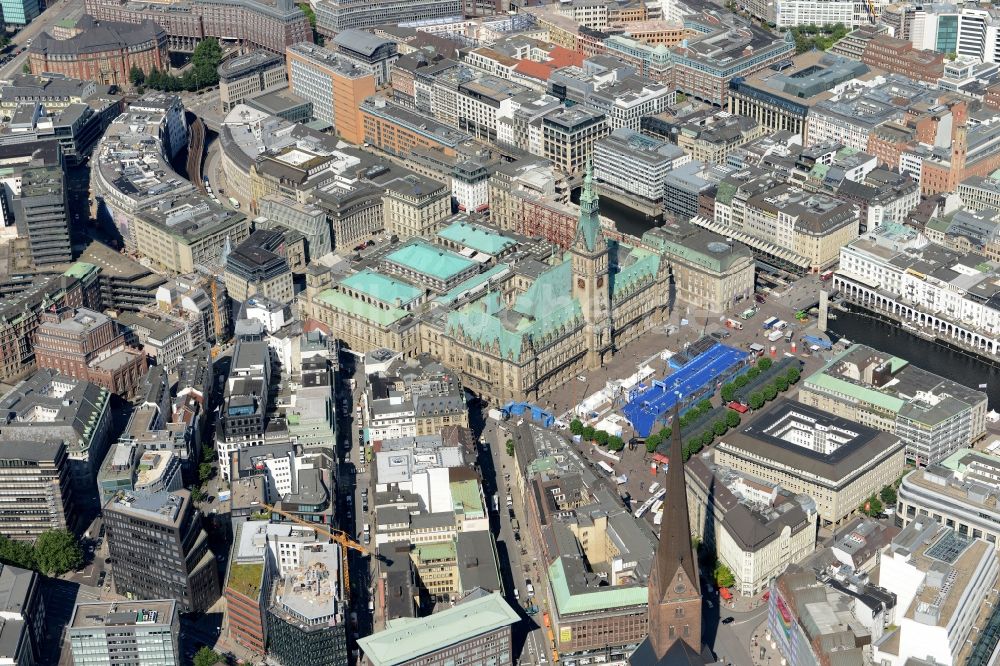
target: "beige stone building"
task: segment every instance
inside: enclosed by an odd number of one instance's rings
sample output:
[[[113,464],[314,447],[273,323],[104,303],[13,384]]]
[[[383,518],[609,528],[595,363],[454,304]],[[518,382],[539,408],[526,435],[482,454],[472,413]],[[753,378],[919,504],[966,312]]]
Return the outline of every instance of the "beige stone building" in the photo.
[[[551,161],[556,168],[567,174],[580,174],[592,156],[595,142],[610,132],[605,114],[578,106],[544,116],[542,123],[544,156]]]
[[[718,112],[712,115],[684,123],[677,136],[677,145],[694,160],[712,164],[724,164],[726,159],[733,150],[764,135],[766,129],[754,119],[725,112]]]
[[[285,87],[287,83],[287,77],[284,58],[277,54],[261,49],[231,58],[222,63],[218,66],[220,102],[222,112],[227,113],[236,105],[255,95]]]
[[[800,403],[780,400],[754,419],[750,425],[722,436],[714,451],[714,463],[780,486],[795,494],[805,494],[815,500],[821,526],[841,525],[859,510],[867,499],[898,479],[904,471],[904,443],[897,436],[877,431],[852,421],[830,415]]]
[[[451,214],[451,193],[446,185],[413,174],[391,181],[383,194],[383,224],[386,231],[403,239],[413,237],[430,237],[436,232],[441,222]]]
[[[719,184],[716,195],[713,220],[696,218],[696,224],[744,243],[770,258],[772,262],[796,272],[822,272],[837,262],[842,247],[857,239],[860,226],[860,210],[854,205],[818,192],[808,192],[793,185],[778,182],[769,175],[746,179],[746,174],[756,172],[748,170],[728,176]]]
[[[307,288],[299,300],[302,314],[321,323],[358,353],[384,346],[410,356],[427,352],[461,373],[465,388],[496,401],[535,399],[553,391],[583,371],[601,366],[615,351],[664,321],[667,313],[671,279],[691,281],[679,290],[699,307],[720,307],[753,292],[753,263],[744,247],[704,248],[681,252],[685,239],[673,239],[659,231],[647,232],[639,243],[609,240],[600,227],[597,199],[588,182],[580,204],[579,222],[570,250],[563,252],[546,243],[526,244],[515,256],[486,263],[470,274],[465,273],[472,259],[447,249],[414,239],[386,255],[379,270],[366,270],[336,281],[316,271],[307,276]],[[711,284],[713,271],[720,285]]]
[[[664,253],[668,258],[673,274],[678,300],[695,309],[716,313],[726,312],[736,304],[743,301],[749,302],[754,289],[755,261],[752,252],[743,244],[730,241],[714,233],[706,231],[685,223],[671,223],[653,230],[644,235],[643,243]]]
[[[696,456],[685,466],[689,515],[692,528],[709,547],[713,547],[720,561],[728,566],[736,579],[735,590],[746,596],[758,595],[791,564],[799,563],[815,550],[817,516],[815,502],[793,496],[780,486],[717,467],[703,456]]]
[[[248,238],[250,233],[250,219],[238,212],[224,209],[200,197],[192,197],[171,201],[166,205],[153,208],[135,216],[132,221],[132,232],[137,252],[152,259],[161,270],[177,274],[194,273],[196,265],[212,266],[217,264],[223,249],[227,242],[234,247]]]

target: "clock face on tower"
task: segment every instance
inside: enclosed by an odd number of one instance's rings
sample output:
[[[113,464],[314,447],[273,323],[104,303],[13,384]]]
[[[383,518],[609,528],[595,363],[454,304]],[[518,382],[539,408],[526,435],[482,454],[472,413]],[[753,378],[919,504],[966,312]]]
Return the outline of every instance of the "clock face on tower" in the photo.
[[[678,583],[675,587],[674,589],[676,594],[682,594],[684,593],[686,589],[684,584],[682,583]]]

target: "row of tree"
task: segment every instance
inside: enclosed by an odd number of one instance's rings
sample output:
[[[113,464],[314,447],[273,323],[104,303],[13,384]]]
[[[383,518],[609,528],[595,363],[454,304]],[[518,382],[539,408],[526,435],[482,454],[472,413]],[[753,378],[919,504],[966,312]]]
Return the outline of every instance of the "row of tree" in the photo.
[[[711,402],[707,399],[703,399],[682,414],[679,420],[680,427],[682,432],[691,424],[695,422],[713,409]],[[672,435],[672,426],[662,428],[658,433],[653,433],[646,439],[645,444],[647,452],[651,453],[656,451],[659,446],[670,439]]]
[[[222,51],[217,39],[210,38],[201,41],[196,47],[192,56],[191,66],[182,76],[178,77],[155,68],[147,74],[137,66],[133,65],[129,75],[130,82],[138,88],[147,88],[170,92],[195,91],[218,84],[218,74],[217,69],[222,59]]]
[[[605,431],[596,429],[591,426],[586,426],[578,419],[574,419],[570,424],[570,430],[573,435],[578,435],[583,439],[606,447],[612,452],[621,451],[624,447],[624,442],[622,438],[616,435],[612,435]]]
[[[325,42],[324,36],[317,31],[317,18],[315,12],[312,8],[309,3],[302,3],[297,5],[303,12],[309,21],[312,31],[315,43],[320,46],[323,46]]]
[[[778,394],[787,391],[790,386],[798,381],[800,377],[800,370],[796,367],[792,367],[784,374],[779,375],[770,383],[765,386],[759,391],[752,392],[748,398],[748,404],[751,409],[758,409],[768,402],[774,400]]]
[[[757,363],[746,372],[734,378],[732,382],[728,382],[721,387],[721,397],[724,402],[731,402],[736,396],[736,392],[740,389],[746,387],[749,382],[759,377],[761,373],[769,370],[773,366],[773,361],[767,357],[763,357],[757,361]]]
[[[216,459],[216,451],[214,446],[202,446],[202,460],[199,465],[198,470],[198,485],[190,489],[192,495],[192,499],[197,502],[204,500],[207,495],[203,489],[204,484],[208,482],[215,474],[215,468],[213,464]]]
[[[751,392],[747,399],[748,405],[753,409],[757,409],[767,402],[772,400],[780,393],[785,391],[800,379],[801,371],[797,366],[792,366],[786,371],[774,377],[772,381],[757,391]],[[721,394],[723,401],[728,402],[734,399],[738,390],[743,388],[751,381],[759,376],[761,372],[771,368],[771,360],[767,358],[761,358],[756,367],[752,368],[745,373],[737,377],[730,383],[724,384],[721,389]]]
[[[14,566],[34,570],[49,576],[57,576],[72,570],[80,569],[84,562],[83,553],[76,536],[67,530],[60,529],[44,532],[32,543],[15,540],[0,536],[0,562]]]

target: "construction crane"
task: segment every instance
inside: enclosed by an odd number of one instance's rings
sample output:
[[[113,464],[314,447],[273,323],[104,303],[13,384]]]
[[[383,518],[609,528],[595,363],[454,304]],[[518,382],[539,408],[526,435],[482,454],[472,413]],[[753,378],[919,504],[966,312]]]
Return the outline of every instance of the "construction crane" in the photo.
[[[211,297],[214,319],[216,343],[218,346],[223,334],[220,310],[219,311],[217,278],[214,276],[209,276]]]
[[[372,554],[369,550],[349,537],[346,532],[334,529],[330,530],[304,520],[295,515],[263,502],[261,505],[269,511],[280,515],[297,524],[311,529],[317,533],[328,537],[341,546],[342,566],[344,582],[345,596],[348,603],[350,599],[350,586],[347,550],[350,549],[366,555]]]
[[[869,19],[872,25],[877,23],[876,9],[872,1],[873,0],[865,0],[869,15]]]

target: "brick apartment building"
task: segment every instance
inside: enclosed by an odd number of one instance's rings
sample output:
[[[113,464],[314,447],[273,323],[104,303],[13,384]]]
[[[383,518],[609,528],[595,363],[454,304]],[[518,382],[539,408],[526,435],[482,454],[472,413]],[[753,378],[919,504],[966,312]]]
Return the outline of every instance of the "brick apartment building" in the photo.
[[[313,37],[308,18],[291,0],[279,0],[272,4],[250,0],[199,0],[195,2],[137,3],[124,0],[85,0],[86,11],[101,20],[137,23],[147,20],[153,21],[164,28],[169,36],[171,48],[190,50],[200,41],[208,37],[238,41],[248,45],[255,45],[276,53],[283,53],[286,46],[301,42],[311,42]]]
[[[0,282],[0,382],[13,383],[35,367],[35,348],[33,343],[42,312],[49,307],[97,307],[100,303],[100,296],[97,266],[78,264],[64,274],[42,277],[30,276],[35,279],[29,283],[9,277]]]
[[[66,375],[94,383],[112,392],[127,396],[133,393],[146,372],[148,360],[143,352],[127,345],[124,333],[117,322],[102,313],[84,308],[53,308],[43,313],[36,333],[35,352],[38,366],[58,371]]]
[[[77,23],[78,35],[59,41],[43,31],[29,49],[29,63],[32,74],[55,73],[85,81],[89,80],[108,85],[128,86],[131,69],[137,67],[147,74],[154,69],[164,71],[169,68],[167,32],[153,21],[146,20],[136,23],[123,23],[111,21],[100,21],[86,14]]]
[[[916,49],[909,41],[883,36],[871,40],[865,45],[861,59],[865,64],[927,83],[936,83],[944,74],[944,54],[928,50]]]

